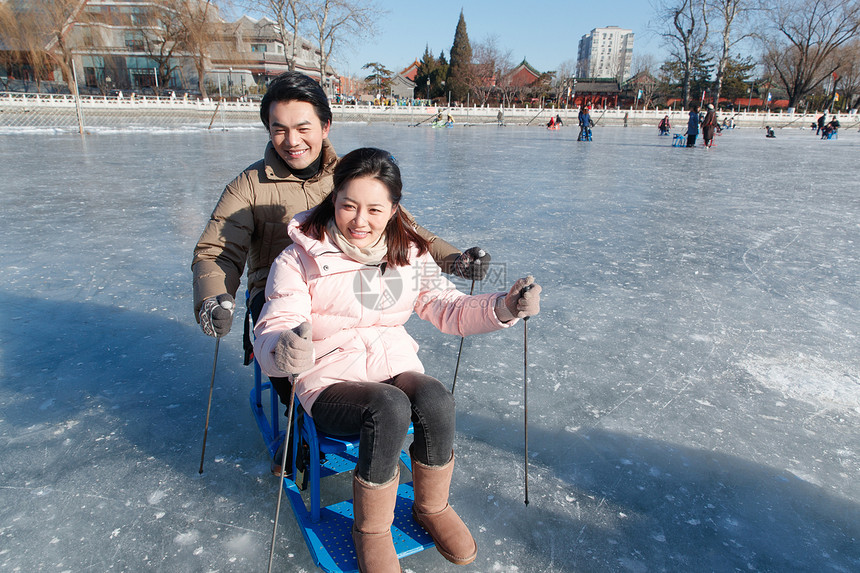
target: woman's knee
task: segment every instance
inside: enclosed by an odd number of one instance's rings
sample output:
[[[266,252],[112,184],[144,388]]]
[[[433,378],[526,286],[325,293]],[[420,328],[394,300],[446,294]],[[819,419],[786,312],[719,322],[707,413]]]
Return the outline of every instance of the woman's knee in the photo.
[[[372,420],[380,426],[395,432],[400,431],[405,435],[411,421],[411,406],[409,398],[403,391],[391,386],[380,385],[379,391],[375,392],[373,398],[366,406],[367,412]]]

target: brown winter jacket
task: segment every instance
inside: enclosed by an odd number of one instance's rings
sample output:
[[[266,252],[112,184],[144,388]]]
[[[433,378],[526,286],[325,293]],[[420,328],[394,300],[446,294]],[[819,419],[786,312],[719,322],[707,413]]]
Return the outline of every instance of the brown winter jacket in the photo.
[[[323,141],[321,173],[308,180],[302,180],[291,173],[270,142],[266,147],[263,159],[252,164],[226,186],[195,248],[192,264],[194,312],[199,321],[199,310],[205,299],[225,293],[235,296],[240,284],[243,269],[247,262],[248,272],[247,287],[251,297],[264,290],[272,262],[291,242],[287,233],[287,225],[294,215],[317,205],[329,194],[333,186],[332,177],[337,158],[334,148],[327,139]],[[447,273],[460,251],[419,226],[418,232],[431,242],[431,254]]]

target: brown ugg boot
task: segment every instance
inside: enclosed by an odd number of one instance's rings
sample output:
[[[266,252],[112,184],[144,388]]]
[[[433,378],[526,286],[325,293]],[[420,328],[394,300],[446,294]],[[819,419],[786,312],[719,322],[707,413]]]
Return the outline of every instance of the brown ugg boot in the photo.
[[[359,571],[363,573],[397,573],[401,572],[391,533],[400,475],[399,468],[391,480],[382,484],[375,484],[364,481],[358,475],[354,475],[353,484],[354,502],[354,523],[352,533],[357,555]]]
[[[415,499],[412,510],[414,519],[430,534],[436,545],[438,551],[450,562],[460,565],[466,565],[475,560],[477,552],[476,543],[467,527],[448,503],[449,491],[454,465],[453,452],[450,461],[442,466],[426,466],[412,458],[412,468]]]

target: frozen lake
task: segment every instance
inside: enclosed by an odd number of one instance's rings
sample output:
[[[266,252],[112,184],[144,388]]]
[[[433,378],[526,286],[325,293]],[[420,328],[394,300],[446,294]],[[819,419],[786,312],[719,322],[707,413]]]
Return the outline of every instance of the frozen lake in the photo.
[[[596,128],[591,143],[578,143],[574,126],[554,132],[534,127],[432,129],[385,125],[335,124],[330,137],[340,154],[367,144],[393,152],[405,176],[405,205],[422,224],[461,248],[480,245],[493,255],[493,277],[475,289],[496,291],[529,272],[544,286],[542,313],[529,322],[529,507],[523,504],[523,328],[466,339],[457,385],[458,436],[452,504],[471,528],[479,546],[476,563],[457,569],[432,550],[402,560],[403,571],[553,572],[860,571],[860,195],[856,178],[860,133],[844,128],[838,140],[822,141],[807,130],[780,130],[772,141],[759,129],[725,131],[712,150],[674,148],[652,128]],[[190,261],[193,247],[225,183],[263,153],[263,129],[242,130],[137,132],[105,131],[87,136],[45,132],[0,134],[0,198],[5,225],[0,244],[3,317],[0,330],[0,571],[264,571],[278,487],[247,402],[253,373],[242,365],[239,328],[222,340],[203,476],[197,475],[214,341],[201,333],[192,316]],[[413,318],[409,325],[429,373],[451,384],[459,341]],[[278,571],[315,570],[285,499],[275,559]]]

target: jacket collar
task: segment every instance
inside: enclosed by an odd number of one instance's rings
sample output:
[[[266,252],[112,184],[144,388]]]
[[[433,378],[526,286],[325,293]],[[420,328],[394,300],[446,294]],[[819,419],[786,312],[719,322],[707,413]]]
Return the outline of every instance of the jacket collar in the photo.
[[[264,153],[264,166],[266,177],[271,180],[277,180],[303,182],[303,180],[293,175],[281,157],[280,157],[269,140]],[[322,161],[319,173],[306,181],[314,182],[320,179],[322,175],[330,173],[333,169],[337,159],[336,153],[332,145],[328,139],[324,139],[321,151]]]
[[[321,240],[314,239],[301,232],[299,225],[310,215],[310,209],[294,216],[288,225],[288,233],[293,244],[305,250],[317,266],[318,274],[325,275],[346,271],[352,271],[363,268],[373,268],[380,265],[368,265],[355,261],[338,248],[326,233]]]

